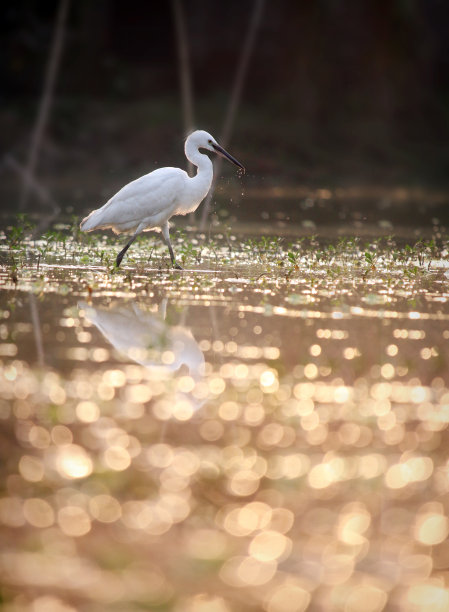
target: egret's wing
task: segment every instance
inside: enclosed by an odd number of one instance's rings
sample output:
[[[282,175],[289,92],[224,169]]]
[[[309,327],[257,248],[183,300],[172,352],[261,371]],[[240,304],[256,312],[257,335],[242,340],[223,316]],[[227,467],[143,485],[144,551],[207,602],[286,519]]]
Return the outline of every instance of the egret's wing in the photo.
[[[141,177],[127,184],[121,189],[102,207],[92,213],[83,223],[83,229],[90,229],[111,227],[119,231],[125,231],[136,227],[143,222],[147,221],[149,226],[153,223],[158,227],[162,217],[164,221],[168,219],[176,208],[178,198],[182,193],[186,182],[187,174],[179,168],[161,168]]]
[[[102,209],[108,210],[108,214],[113,214],[117,211],[120,215],[126,212],[127,218],[132,219],[139,219],[148,214],[156,214],[167,208],[178,196],[184,187],[185,178],[185,174],[182,170],[174,168],[162,168],[141,177],[127,184],[108,201]]]

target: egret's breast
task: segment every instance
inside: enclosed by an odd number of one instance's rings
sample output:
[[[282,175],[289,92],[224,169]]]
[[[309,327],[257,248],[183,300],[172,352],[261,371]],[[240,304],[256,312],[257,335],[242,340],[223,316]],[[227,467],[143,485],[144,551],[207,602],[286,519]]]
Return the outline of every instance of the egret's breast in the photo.
[[[180,196],[178,200],[177,210],[175,214],[179,214],[183,215],[195,211],[200,204],[209,192],[211,186],[213,173],[212,169],[212,165],[210,162],[210,168],[200,170],[195,177],[187,179],[184,191]]]

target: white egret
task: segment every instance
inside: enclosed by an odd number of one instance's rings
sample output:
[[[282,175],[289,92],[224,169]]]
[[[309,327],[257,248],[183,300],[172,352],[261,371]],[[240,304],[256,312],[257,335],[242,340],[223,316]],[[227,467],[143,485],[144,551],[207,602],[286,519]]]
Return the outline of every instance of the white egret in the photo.
[[[157,315],[147,311],[136,303],[127,306],[107,308],[103,307],[94,307],[84,302],[80,302],[79,307],[84,311],[85,317],[95,325],[116,350],[155,373],[175,373],[184,365],[188,367],[190,375],[197,381],[204,375],[204,356],[189,327],[169,325],[164,319],[164,311],[165,303],[161,305]],[[173,359],[165,364],[163,355],[169,350]]]
[[[107,307],[99,306],[95,307],[84,302],[78,304],[84,315],[85,319],[94,324],[112,346],[131,360],[142,365],[149,373],[150,387],[152,380],[176,380],[188,373],[195,383],[202,381],[205,374],[205,358],[190,329],[180,325],[173,326],[165,321],[166,299],[160,305],[157,314],[148,311],[143,306],[136,303],[124,306]],[[183,389],[174,384],[173,393],[169,392],[167,398],[170,405],[190,407],[194,413],[206,402],[207,394],[196,397],[192,388]]]
[[[132,232],[131,238],[116,258],[116,265],[119,266],[126,252],[140,233],[151,230],[161,231],[164,240],[168,247],[173,267],[181,269],[175,258],[169,235],[169,219],[175,215],[183,215],[195,211],[207,194],[211,186],[213,175],[213,165],[208,156],[200,151],[200,149],[216,153],[232,162],[244,171],[244,167],[232,156],[224,150],[208,132],[198,129],[189,135],[185,143],[185,154],[188,160],[198,168],[196,175],[190,178],[185,171],[178,168],[168,167],[157,169],[127,184],[121,189],[102,207],[93,211],[81,222],[80,229],[86,231],[111,228],[115,234]]]

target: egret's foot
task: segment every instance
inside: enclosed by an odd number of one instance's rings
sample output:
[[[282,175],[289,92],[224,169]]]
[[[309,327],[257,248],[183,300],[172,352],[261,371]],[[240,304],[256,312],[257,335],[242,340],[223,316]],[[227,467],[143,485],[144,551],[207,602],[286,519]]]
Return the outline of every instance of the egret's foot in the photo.
[[[175,261],[173,263],[173,267],[174,269],[183,270],[183,267],[180,265]]]
[[[123,258],[123,256],[120,252],[116,259],[116,267],[118,268],[120,265]]]

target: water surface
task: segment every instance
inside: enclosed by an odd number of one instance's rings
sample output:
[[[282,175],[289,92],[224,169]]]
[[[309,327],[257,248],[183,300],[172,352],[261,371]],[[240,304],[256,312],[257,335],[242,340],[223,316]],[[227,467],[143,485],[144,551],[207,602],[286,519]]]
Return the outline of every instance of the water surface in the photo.
[[[166,249],[155,240],[141,239],[117,272],[112,267],[119,245],[107,238],[75,239],[63,229],[58,235],[2,243],[0,313],[2,497],[0,507],[2,594],[5,610],[112,610],[237,611],[368,610],[441,611],[449,609],[447,574],[449,560],[448,519],[449,328],[447,243],[440,234],[434,244],[393,240],[260,238],[225,232],[211,237],[187,234],[173,242],[184,272],[169,270]]]

